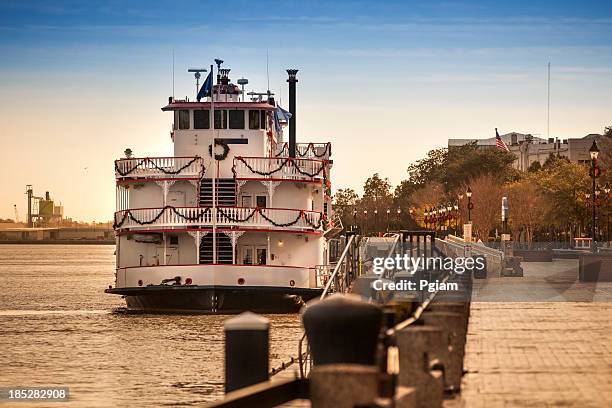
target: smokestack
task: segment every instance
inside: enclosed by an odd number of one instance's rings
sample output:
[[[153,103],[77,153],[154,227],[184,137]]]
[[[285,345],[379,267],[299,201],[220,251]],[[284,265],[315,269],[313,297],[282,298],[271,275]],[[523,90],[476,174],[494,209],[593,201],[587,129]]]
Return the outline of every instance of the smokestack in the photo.
[[[298,81],[296,77],[298,70],[296,69],[288,69],[287,72],[289,76],[287,81],[289,84],[289,111],[291,114],[289,133],[289,157],[296,158],[296,84]]]

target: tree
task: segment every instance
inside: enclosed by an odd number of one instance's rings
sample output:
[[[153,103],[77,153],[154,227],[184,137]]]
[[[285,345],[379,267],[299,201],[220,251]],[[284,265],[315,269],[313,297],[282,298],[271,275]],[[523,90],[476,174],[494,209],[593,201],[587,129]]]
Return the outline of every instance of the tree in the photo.
[[[533,161],[528,168],[527,172],[536,172],[541,170],[542,168],[542,166],[540,162],[538,161]]]
[[[334,195],[332,204],[335,214],[339,216],[345,229],[348,225],[352,225],[354,223],[353,216],[353,212],[358,201],[359,197],[357,193],[352,189],[348,188],[344,189],[339,189]]]
[[[546,171],[539,172],[531,180],[539,186],[549,204],[549,209],[546,219],[547,224],[562,228],[567,230],[570,226],[574,226],[583,222],[585,215],[585,208],[583,203],[584,193],[590,191],[590,179],[588,175],[588,168],[580,164],[563,160],[556,160]]]
[[[375,173],[374,175],[367,179],[364,185],[364,194],[359,202],[359,206],[361,210],[362,222],[363,226],[369,231],[381,232],[387,230],[387,216],[386,211],[393,208],[393,195],[391,192],[392,185],[387,178],[381,178],[379,174]],[[368,211],[367,215],[362,214],[364,210]]]
[[[503,194],[503,178],[490,174],[483,175],[475,179],[470,182],[470,187],[473,193],[472,199],[475,208],[472,210],[473,234],[486,242],[489,235],[492,230],[501,223],[501,201]]]
[[[521,241],[523,238],[527,243],[532,243],[534,230],[544,225],[546,221],[546,217],[549,212],[549,205],[543,193],[533,179],[537,175],[533,175],[508,184],[505,188],[509,204],[509,220],[514,233],[514,241]]]

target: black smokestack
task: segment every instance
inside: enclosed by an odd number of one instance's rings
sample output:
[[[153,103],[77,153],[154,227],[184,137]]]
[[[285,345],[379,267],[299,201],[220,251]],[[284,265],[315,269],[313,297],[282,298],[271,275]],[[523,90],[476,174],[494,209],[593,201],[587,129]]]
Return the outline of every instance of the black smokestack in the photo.
[[[289,84],[289,111],[292,116],[290,120],[289,137],[289,157],[296,157],[296,84],[298,81],[296,77],[298,70],[296,69],[288,69],[287,72],[289,76],[287,81]]]

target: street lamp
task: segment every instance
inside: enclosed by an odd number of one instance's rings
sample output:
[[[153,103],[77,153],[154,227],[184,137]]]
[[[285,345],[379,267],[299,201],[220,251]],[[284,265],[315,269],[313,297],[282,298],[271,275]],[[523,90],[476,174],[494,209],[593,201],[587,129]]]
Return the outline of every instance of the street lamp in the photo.
[[[387,218],[387,233],[389,230],[389,223],[390,209],[388,209],[386,210]]]
[[[596,239],[595,235],[596,231],[596,204],[595,202],[597,193],[596,192],[596,180],[600,172],[597,161],[599,153],[599,149],[595,140],[593,140],[593,144],[589,150],[591,161],[590,177],[592,178],[592,229],[591,233],[592,239],[592,251],[595,252],[596,250]]]
[[[603,189],[605,194],[606,204],[607,221],[606,234],[606,238],[608,245],[609,248],[610,246],[610,213],[609,198],[609,194],[611,190],[610,184],[608,183],[607,182]]]
[[[377,234],[378,231],[378,223],[377,219],[378,211],[376,208],[374,211],[374,229]]]
[[[433,207],[433,217],[432,224],[433,222],[432,229],[435,231],[437,231],[437,221],[438,212],[436,208],[437,207]]]
[[[468,223],[471,224],[471,212],[474,207],[474,206],[471,200],[472,196],[472,191],[470,187],[468,185],[468,188],[466,192],[466,195],[468,199]]]
[[[457,201],[454,206],[455,214],[455,235],[458,235],[458,221],[460,216],[459,209],[459,205]]]
[[[400,219],[401,210],[399,207],[397,210],[397,217],[398,229],[401,229],[401,217]]]

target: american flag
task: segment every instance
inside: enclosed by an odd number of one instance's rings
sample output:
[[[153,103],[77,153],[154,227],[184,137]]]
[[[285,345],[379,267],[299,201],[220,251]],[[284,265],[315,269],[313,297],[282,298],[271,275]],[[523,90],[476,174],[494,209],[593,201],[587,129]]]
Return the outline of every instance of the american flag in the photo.
[[[496,136],[496,147],[501,150],[503,150],[507,152],[509,152],[509,148],[501,138],[499,134],[498,133],[497,128],[495,128]]]

